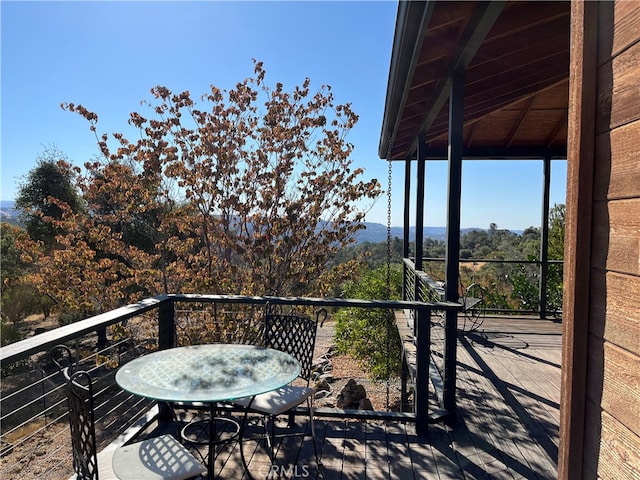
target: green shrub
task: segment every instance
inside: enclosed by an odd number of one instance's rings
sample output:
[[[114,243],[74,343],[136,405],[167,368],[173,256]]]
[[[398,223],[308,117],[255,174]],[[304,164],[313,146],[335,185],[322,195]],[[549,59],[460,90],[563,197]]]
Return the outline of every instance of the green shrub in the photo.
[[[347,354],[363,363],[372,380],[381,381],[399,374],[401,366],[401,350],[400,339],[395,325],[394,311],[386,309],[342,308],[336,314],[336,345],[340,353]],[[365,271],[359,280],[345,284],[343,290],[346,298],[373,300],[397,300],[401,298],[402,272],[400,266],[394,265],[391,270],[390,281],[390,292],[388,292],[386,277],[387,271],[386,267]]]

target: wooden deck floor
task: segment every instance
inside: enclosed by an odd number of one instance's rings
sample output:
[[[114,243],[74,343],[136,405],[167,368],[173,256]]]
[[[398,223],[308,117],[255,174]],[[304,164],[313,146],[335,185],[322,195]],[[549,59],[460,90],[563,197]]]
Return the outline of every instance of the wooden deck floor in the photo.
[[[282,448],[274,465],[270,465],[265,455],[248,447],[249,467],[253,478],[323,478],[328,480],[351,479],[528,479],[552,479],[557,477],[558,432],[560,392],[561,323],[545,320],[503,317],[499,319],[486,319],[479,331],[461,334],[458,343],[458,365],[457,416],[452,426],[432,425],[426,438],[416,436],[413,425],[392,422],[345,420],[319,418],[316,423],[322,466],[318,470],[309,441],[299,448],[299,440]],[[243,471],[237,446],[233,444],[217,456],[218,478],[231,479],[249,478]]]

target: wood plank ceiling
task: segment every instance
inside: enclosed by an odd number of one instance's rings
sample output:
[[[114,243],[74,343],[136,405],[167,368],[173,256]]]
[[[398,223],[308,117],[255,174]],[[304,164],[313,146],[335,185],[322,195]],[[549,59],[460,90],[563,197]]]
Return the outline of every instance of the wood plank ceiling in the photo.
[[[450,73],[456,69],[465,68],[464,110],[464,158],[530,158],[548,155],[561,158],[566,155],[569,57],[569,2],[510,1],[506,2],[401,2],[399,6],[379,152],[382,159],[402,160],[414,158],[419,132],[425,132],[429,158],[446,158],[448,137],[448,102]]]

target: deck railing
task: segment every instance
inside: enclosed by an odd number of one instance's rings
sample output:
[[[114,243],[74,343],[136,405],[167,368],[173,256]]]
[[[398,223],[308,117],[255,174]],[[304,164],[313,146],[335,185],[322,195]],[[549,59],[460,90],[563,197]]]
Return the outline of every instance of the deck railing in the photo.
[[[525,293],[530,296],[521,308],[507,308],[494,305],[489,301],[484,305],[487,313],[502,315],[517,314],[536,314],[543,318],[550,316],[560,317],[562,313],[562,297],[561,282],[564,260],[548,260],[544,262],[537,260],[508,259],[466,258],[459,259],[461,274],[465,269],[473,279],[473,270],[477,266],[486,266],[491,265],[494,271],[488,275],[492,276],[492,283],[502,283],[501,289],[506,290],[508,297],[513,295],[513,286],[505,282],[506,277],[517,275],[526,276],[526,281],[531,283],[532,290]],[[445,258],[425,258],[421,260],[426,275],[435,268],[435,270],[442,270]],[[488,294],[496,294],[489,285],[481,285],[486,289]],[[505,294],[498,293],[497,298]],[[475,283],[474,279],[468,283]]]
[[[417,345],[421,337],[428,337],[429,350],[428,355],[430,381],[433,386],[437,401],[448,415],[455,405],[456,365],[455,350],[451,351],[451,345],[456,343],[457,335],[457,312],[460,308],[442,308],[434,307],[430,313],[428,323],[420,324],[414,316],[415,312],[409,310],[408,315],[410,326],[413,330]],[[405,258],[403,262],[403,300],[412,301],[429,302],[444,305],[445,299],[444,289],[430,278],[424,271],[416,270],[415,265],[411,260]]]
[[[53,346],[64,343],[72,347],[78,363],[92,374],[97,385],[96,394],[101,400],[95,404],[99,430],[98,441],[104,445],[120,434],[150,407],[151,402],[129,394],[118,387],[114,379],[117,368],[131,359],[153,350],[195,343],[224,342],[253,343],[260,334],[259,327],[265,309],[277,308],[309,313],[318,308],[338,309],[344,307],[393,310],[411,312],[417,334],[415,376],[411,412],[352,411],[333,408],[317,408],[316,415],[360,418],[393,419],[415,423],[418,434],[425,434],[429,420],[429,354],[430,328],[432,312],[456,308],[451,305],[419,300],[400,301],[341,299],[262,297],[178,294],[158,296],[39,334],[27,339],[0,348],[0,359],[2,370],[2,445],[0,451],[3,457],[19,450],[35,457],[42,448],[48,468],[62,462],[68,467],[69,455],[67,447],[50,448],[60,436],[68,437],[68,428],[64,419],[66,409],[62,380],[49,359],[48,353]],[[3,460],[1,477],[16,465]],[[25,462],[23,455],[14,456],[18,461]]]

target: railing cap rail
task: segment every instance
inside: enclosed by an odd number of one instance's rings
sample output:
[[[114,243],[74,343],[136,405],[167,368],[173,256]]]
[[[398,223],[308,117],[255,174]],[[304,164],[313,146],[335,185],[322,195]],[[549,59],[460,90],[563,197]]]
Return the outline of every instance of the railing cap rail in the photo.
[[[17,361],[39,352],[46,351],[56,345],[78,337],[82,335],[121,321],[125,320],[159,307],[164,304],[182,301],[187,302],[218,303],[237,303],[259,305],[300,305],[326,307],[349,307],[372,308],[409,309],[459,309],[459,304],[452,302],[429,303],[413,301],[385,300],[370,300],[331,298],[288,297],[260,296],[226,295],[174,294],[164,294],[142,300],[136,303],[124,306],[50,331],[44,332],[33,337],[16,342],[0,348],[0,363],[5,364]]]
[[[56,345],[103,327],[128,319],[157,307],[168,300],[167,295],[148,298],[86,319],[63,326],[5,346],[0,348],[0,363],[17,361],[39,352],[47,350]]]

